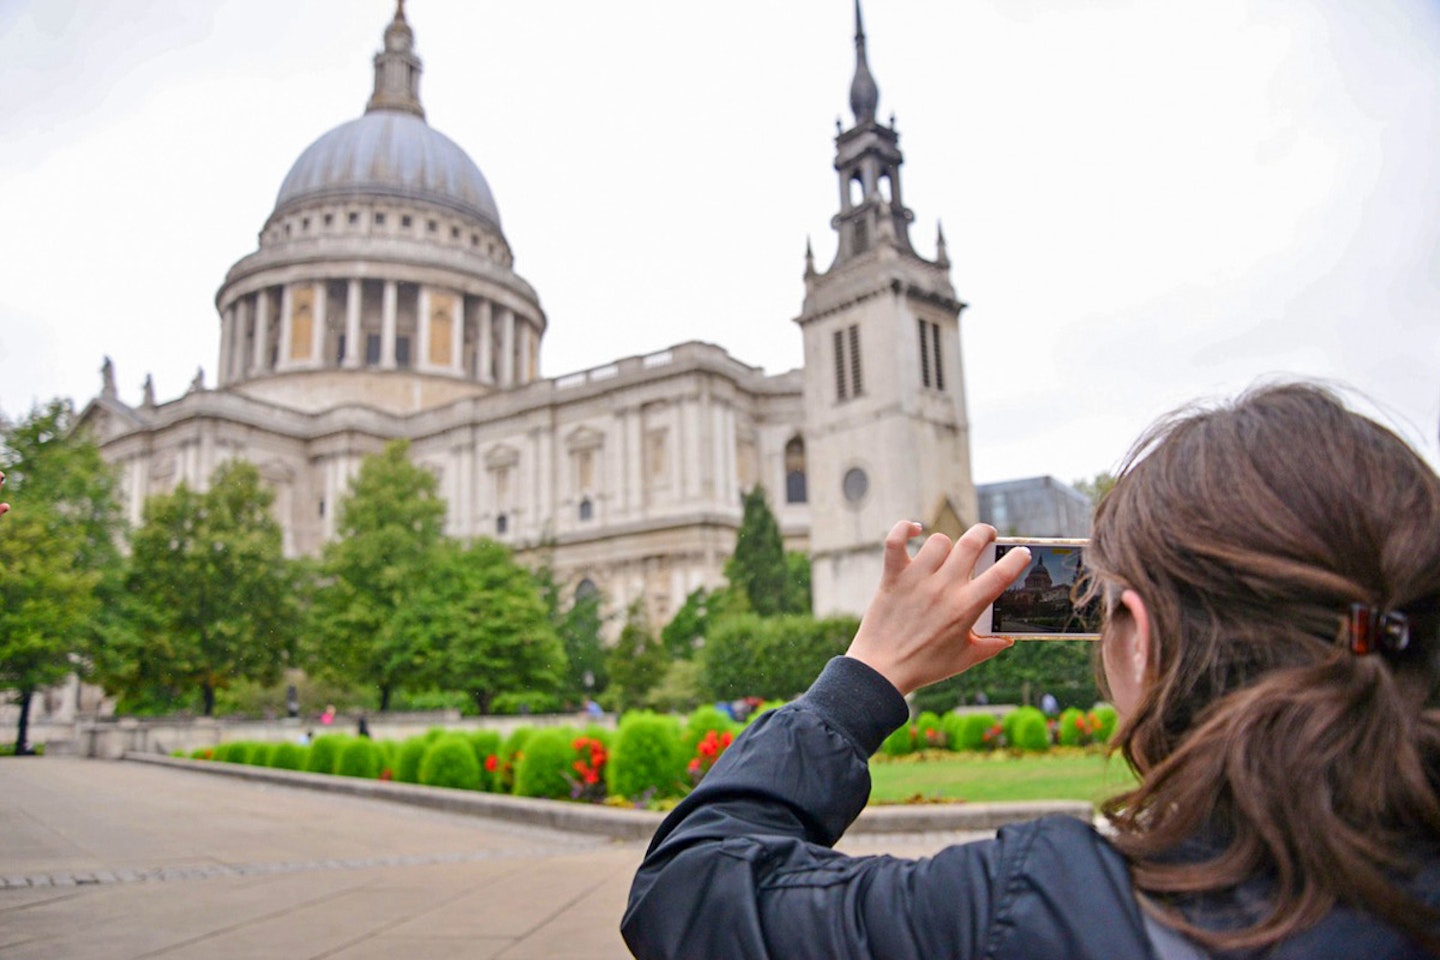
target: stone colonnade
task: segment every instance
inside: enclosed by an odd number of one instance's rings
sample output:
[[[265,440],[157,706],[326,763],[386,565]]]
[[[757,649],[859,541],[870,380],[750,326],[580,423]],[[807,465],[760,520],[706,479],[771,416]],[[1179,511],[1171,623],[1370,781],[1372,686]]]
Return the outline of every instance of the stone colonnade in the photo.
[[[234,299],[222,312],[220,385],[225,385],[274,373],[320,369],[405,369],[457,377],[501,388],[523,385],[537,379],[541,334],[538,320],[495,300],[435,285],[353,278],[346,280],[325,279],[267,286]]]

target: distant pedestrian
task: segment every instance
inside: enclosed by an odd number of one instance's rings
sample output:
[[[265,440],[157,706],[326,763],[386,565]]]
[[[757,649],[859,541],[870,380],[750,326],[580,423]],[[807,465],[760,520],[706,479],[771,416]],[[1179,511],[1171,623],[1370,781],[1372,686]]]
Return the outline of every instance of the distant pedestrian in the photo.
[[[1057,715],[1059,709],[1058,702],[1052,693],[1046,691],[1041,698],[1040,707],[1043,714],[1048,717]]]
[[[320,718],[321,725],[330,726],[334,721],[336,714],[336,709],[334,705],[330,703],[325,709]]]
[[[361,737],[368,738],[371,736],[365,715],[361,714],[358,719],[357,726],[357,735]]]

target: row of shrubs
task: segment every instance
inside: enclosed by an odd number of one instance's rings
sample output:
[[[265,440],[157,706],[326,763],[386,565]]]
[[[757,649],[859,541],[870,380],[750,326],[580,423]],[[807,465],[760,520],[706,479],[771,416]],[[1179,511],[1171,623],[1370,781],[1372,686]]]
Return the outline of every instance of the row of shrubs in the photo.
[[[954,751],[982,751],[1005,749],[1039,752],[1054,746],[1083,746],[1107,742],[1114,730],[1117,716],[1112,706],[1101,704],[1088,711],[1070,707],[1052,719],[1034,707],[1020,707],[1010,711],[1000,719],[989,713],[951,713],[943,717],[933,712],[922,712],[909,724],[895,731],[883,744],[882,752],[891,756],[899,756],[927,749],[946,749]]]
[[[458,732],[437,728],[403,741],[375,741],[367,738],[332,734],[319,736],[312,744],[231,742],[190,752],[191,758],[533,797],[631,804],[677,798],[691,791],[737,735],[741,726],[713,707],[701,707],[685,718],[640,711],[626,714],[615,731],[599,727],[520,727],[505,737],[492,730]],[[883,752],[894,757],[925,749],[980,751],[1006,748],[1029,751],[1106,742],[1115,727],[1115,711],[1103,704],[1087,712],[1071,708],[1052,721],[1034,707],[1019,707],[999,719],[984,713],[938,715],[927,711],[884,741]]]
[[[740,726],[714,707],[702,707],[684,719],[645,712],[627,713],[616,730],[594,727],[520,727],[505,737],[492,730],[458,732],[437,728],[403,741],[375,741],[367,738],[334,734],[318,736],[312,744],[232,742],[190,751],[190,758],[276,768],[546,798],[632,803],[681,797],[694,786],[738,733]]]

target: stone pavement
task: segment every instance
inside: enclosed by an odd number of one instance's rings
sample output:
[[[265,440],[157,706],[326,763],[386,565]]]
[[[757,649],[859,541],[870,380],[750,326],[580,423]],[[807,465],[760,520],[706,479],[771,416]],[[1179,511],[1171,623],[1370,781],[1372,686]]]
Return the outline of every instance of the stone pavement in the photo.
[[[629,957],[617,930],[631,876],[643,853],[643,841],[621,842],[380,801],[215,777],[133,763],[56,758],[0,760],[0,957],[4,960],[138,960],[142,958],[331,958],[335,960],[467,958],[505,960],[606,960]],[[841,844],[851,852],[921,856],[972,834],[860,835]]]

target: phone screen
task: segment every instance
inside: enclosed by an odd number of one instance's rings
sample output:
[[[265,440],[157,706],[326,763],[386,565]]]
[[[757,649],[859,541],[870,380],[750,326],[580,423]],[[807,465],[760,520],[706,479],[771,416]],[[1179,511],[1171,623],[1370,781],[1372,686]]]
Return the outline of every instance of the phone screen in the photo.
[[[1092,603],[1078,610],[1071,600],[1076,582],[1084,576],[1083,548],[1071,545],[1044,545],[1031,543],[1025,544],[1031,552],[1031,562],[1022,575],[994,602],[990,634],[1046,635],[1094,635],[1098,633],[1100,620],[1098,604]],[[996,560],[1022,544],[996,544]]]

